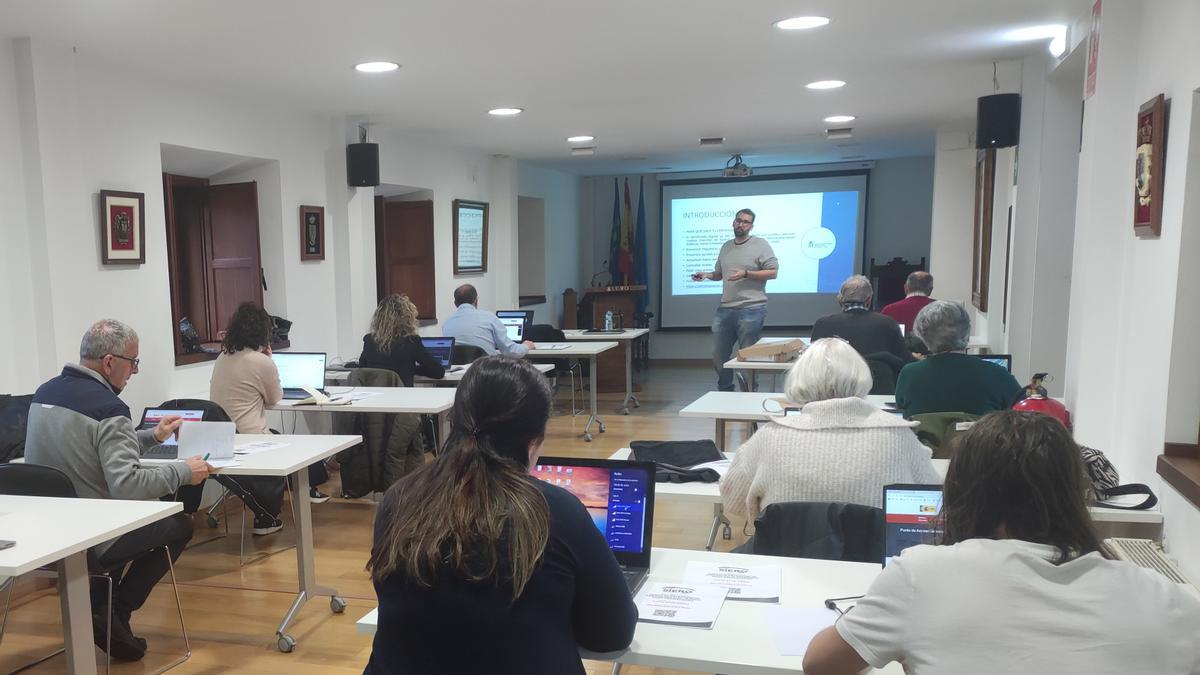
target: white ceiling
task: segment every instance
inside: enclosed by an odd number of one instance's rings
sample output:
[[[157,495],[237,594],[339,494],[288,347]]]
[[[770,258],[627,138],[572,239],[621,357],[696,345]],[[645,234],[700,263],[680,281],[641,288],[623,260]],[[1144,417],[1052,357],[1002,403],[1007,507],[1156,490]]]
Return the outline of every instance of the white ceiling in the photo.
[[[6,0],[0,4],[0,35],[65,40],[78,47],[81,56],[246,97],[264,97],[323,114],[359,116],[414,136],[516,157],[581,174],[650,170],[690,170],[723,166],[730,152],[742,152],[753,166],[931,154],[935,128],[951,124],[970,126],[977,97],[992,92],[992,60],[1012,60],[1045,48],[1045,44],[1009,44],[999,37],[1007,29],[1043,23],[1072,23],[1087,11],[1091,0],[553,0],[355,0]],[[834,142],[822,138],[825,115],[857,114],[854,140]],[[834,22],[817,30],[785,33],[771,27],[777,19],[806,14],[828,15]],[[569,157],[566,135],[596,135],[599,153],[593,157]],[[356,73],[351,66],[364,60],[392,60],[404,65],[398,72],[373,76]],[[842,79],[849,83],[841,90],[814,92],[802,86],[815,79]],[[1015,90],[1020,72],[1013,63],[1001,65],[1001,90]],[[527,112],[515,118],[492,118],[485,110],[499,106],[522,106]],[[699,150],[700,136],[725,136],[725,148]]]

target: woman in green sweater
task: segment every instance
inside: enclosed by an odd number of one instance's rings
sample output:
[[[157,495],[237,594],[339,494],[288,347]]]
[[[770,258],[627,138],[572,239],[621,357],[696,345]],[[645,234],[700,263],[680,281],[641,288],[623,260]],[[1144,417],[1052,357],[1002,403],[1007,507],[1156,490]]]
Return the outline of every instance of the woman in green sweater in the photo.
[[[1004,368],[966,353],[970,332],[970,316],[961,305],[948,301],[938,301],[924,307],[914,320],[914,332],[924,341],[930,352],[924,359],[906,365],[899,374],[895,393],[897,404],[907,416],[945,412],[962,412],[981,416],[993,411],[1008,409],[1016,402],[1022,388],[1013,376]]]

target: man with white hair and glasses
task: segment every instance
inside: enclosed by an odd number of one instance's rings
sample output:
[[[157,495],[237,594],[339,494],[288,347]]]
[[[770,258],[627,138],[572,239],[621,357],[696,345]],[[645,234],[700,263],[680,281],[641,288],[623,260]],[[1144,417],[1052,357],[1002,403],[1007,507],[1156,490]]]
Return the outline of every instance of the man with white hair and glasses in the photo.
[[[213,467],[199,457],[157,465],[141,465],[141,452],[162,443],[179,429],[181,417],[166,416],[154,429],[136,431],[128,407],[118,396],[139,367],[139,339],[132,327],[108,318],[92,325],[82,338],[79,364],[67,363],[61,373],[39,387],[34,395],[28,421],[25,454],[27,463],[57,468],[68,476],[79,498],[140,500],[155,499],[176,492],[182,485],[203,483]],[[193,535],[190,517],[181,513],[147,525],[95,547],[100,566],[113,570],[112,656],[124,660],[139,660],[145,655],[146,641],[133,635],[129,624],[131,613],[139,609],[170,566],[158,548],[166,546],[174,562]],[[107,586],[92,582],[93,629],[96,644],[104,649],[107,630]]]
[[[840,312],[822,317],[815,322],[811,335],[812,341],[829,337],[840,337],[847,341],[864,357],[885,352],[895,355],[902,364],[910,361],[912,356],[902,336],[899,325],[894,319],[871,311],[873,290],[869,279],[862,275],[854,275],[844,282],[837,296],[837,301],[841,308]]]

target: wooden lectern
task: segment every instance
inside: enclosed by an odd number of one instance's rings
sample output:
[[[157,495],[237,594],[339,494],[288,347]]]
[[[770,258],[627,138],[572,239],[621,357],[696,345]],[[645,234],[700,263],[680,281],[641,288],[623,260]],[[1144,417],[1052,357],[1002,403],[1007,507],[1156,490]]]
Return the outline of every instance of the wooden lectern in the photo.
[[[624,317],[624,328],[635,328],[634,318],[637,296],[646,291],[646,285],[630,285],[586,288],[583,292],[583,296],[577,300],[577,293],[572,289],[567,289],[564,293],[563,329],[584,328],[603,328],[605,314],[610,309]],[[631,341],[620,341],[620,348],[600,353],[597,365],[597,392],[625,392],[625,355],[623,350],[632,348]]]

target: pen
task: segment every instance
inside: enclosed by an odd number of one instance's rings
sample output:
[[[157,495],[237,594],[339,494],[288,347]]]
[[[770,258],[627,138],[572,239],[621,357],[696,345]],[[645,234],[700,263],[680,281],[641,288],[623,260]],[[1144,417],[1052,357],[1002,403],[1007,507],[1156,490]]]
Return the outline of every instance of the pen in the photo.
[[[212,453],[206,453],[202,460],[203,461],[207,461],[209,458],[211,454]]]

